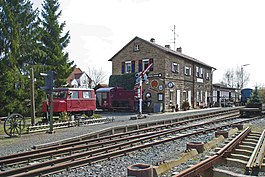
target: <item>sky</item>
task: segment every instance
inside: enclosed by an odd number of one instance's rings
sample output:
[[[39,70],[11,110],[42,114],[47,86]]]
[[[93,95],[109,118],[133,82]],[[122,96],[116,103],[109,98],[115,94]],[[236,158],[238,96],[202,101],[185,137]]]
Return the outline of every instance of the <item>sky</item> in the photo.
[[[65,30],[70,32],[71,39],[69,45],[66,49],[69,54],[69,59],[74,61],[77,66],[86,72],[91,68],[101,69],[109,76],[112,71],[112,63],[108,60],[131,40],[136,36],[149,41],[153,37],[156,41],[156,43],[162,46],[169,45],[174,49],[174,24],[176,33],[175,48],[182,46],[182,52],[187,55],[197,59],[217,69],[214,73],[213,78],[213,84],[222,81],[224,73],[229,69],[236,69],[244,65],[250,64],[242,68],[251,76],[247,87],[265,86],[264,72],[265,58],[265,25],[264,21],[265,15],[265,0],[198,0],[147,0],[59,0],[60,6],[62,13],[60,20],[66,22]],[[41,9],[42,0],[31,0],[36,8]]]

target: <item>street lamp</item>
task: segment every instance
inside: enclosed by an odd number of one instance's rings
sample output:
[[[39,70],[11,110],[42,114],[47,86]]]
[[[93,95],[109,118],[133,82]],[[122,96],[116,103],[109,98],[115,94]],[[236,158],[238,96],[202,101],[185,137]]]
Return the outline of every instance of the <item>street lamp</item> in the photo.
[[[251,65],[249,64],[245,64],[241,66],[241,71],[242,77],[242,81],[241,90],[243,88],[244,84],[244,76],[243,67],[246,66]]]

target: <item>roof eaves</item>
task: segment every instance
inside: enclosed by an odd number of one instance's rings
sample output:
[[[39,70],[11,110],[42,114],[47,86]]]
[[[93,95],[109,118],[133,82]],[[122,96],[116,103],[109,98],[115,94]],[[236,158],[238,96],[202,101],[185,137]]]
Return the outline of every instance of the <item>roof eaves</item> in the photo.
[[[135,37],[123,47],[121,48],[123,49],[121,49],[112,57],[107,61],[112,61],[113,57],[114,58],[124,49],[136,39],[139,38],[137,39],[142,39],[140,38],[136,36],[137,37]]]

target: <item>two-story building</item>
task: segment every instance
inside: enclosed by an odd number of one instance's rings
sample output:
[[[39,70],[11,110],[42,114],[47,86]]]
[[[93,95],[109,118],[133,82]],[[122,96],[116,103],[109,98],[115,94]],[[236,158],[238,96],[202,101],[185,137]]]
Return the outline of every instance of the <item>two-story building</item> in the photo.
[[[90,77],[84,72],[79,68],[75,68],[72,73],[68,76],[67,80],[68,86],[76,88],[91,88],[91,83],[92,81]]]
[[[155,43],[153,38],[149,41],[147,41],[138,37],[135,37],[111,58],[108,60],[112,62],[112,75],[121,75],[127,73],[137,73],[145,70],[150,63],[154,63],[148,74],[148,82],[143,82],[143,101],[148,103],[148,105],[152,111],[156,112],[163,111],[171,111],[173,106],[177,106],[181,110],[183,102],[189,102],[191,108],[196,108],[200,106],[207,106],[210,100],[208,98],[212,98],[212,73],[215,68],[187,55],[183,54],[181,48],[178,48],[177,51],[170,49],[169,45],[164,47]]]

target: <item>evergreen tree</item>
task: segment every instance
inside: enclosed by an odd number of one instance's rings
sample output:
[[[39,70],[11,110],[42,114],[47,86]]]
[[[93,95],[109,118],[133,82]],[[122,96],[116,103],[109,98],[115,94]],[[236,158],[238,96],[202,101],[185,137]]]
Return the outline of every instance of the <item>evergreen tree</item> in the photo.
[[[0,93],[0,112],[1,116],[13,112],[17,112],[25,114],[29,113],[29,109],[26,109],[28,104],[29,97],[29,81],[28,77],[29,69],[29,65],[38,63],[38,59],[41,59],[39,44],[37,42],[40,32],[38,28],[38,11],[32,9],[32,3],[28,0],[1,0],[0,3]]]
[[[46,53],[46,55],[42,62],[43,64],[48,66],[49,70],[53,70],[57,74],[55,78],[56,79],[55,86],[58,87],[66,84],[66,79],[70,74],[75,66],[73,66],[73,61],[69,61],[67,52],[63,52],[69,43],[70,39],[69,31],[62,35],[64,28],[66,24],[65,22],[59,23],[58,19],[60,18],[62,12],[63,11],[59,10],[60,5],[58,0],[44,0],[43,9],[41,13],[42,17],[42,42],[44,45],[44,50]]]
[[[255,89],[252,93],[250,99],[248,100],[248,104],[261,104],[262,102],[258,92],[258,90],[256,86]]]

